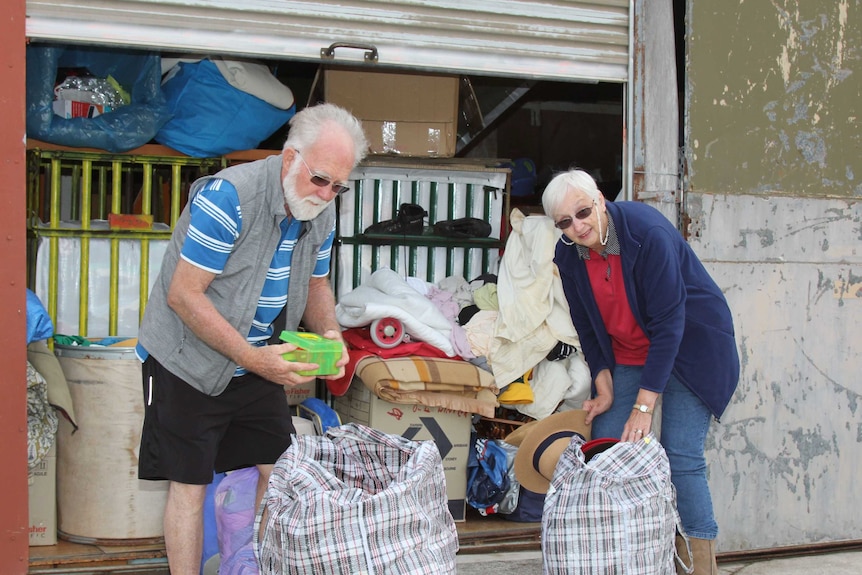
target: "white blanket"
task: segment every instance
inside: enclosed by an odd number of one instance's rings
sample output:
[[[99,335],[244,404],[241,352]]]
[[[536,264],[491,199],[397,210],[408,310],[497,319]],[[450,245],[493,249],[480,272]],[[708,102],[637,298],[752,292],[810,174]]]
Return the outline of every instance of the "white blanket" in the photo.
[[[517,209],[513,209],[510,216],[511,230],[501,262],[497,289],[499,309],[494,332],[487,355],[488,362],[501,389],[538,364],[560,340],[580,348],[578,337],[573,325],[559,275],[553,260],[554,248],[560,233],[554,228],[552,220],[544,216],[526,216]]]
[[[423,341],[439,349],[451,357],[456,355],[451,339],[452,324],[429,299],[409,285],[399,274],[389,268],[381,268],[373,273],[365,283],[340,297],[335,311],[338,322],[346,328],[367,326],[377,319],[391,317],[400,321],[405,331],[414,340]]]

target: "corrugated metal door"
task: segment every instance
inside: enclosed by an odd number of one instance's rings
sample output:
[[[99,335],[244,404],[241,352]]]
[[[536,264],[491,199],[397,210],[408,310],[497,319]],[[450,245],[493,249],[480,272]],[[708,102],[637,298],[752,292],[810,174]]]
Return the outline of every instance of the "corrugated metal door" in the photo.
[[[373,62],[382,67],[403,67],[433,71],[578,81],[628,81],[630,0],[543,0],[487,0],[467,2],[460,0],[408,0],[386,1],[339,0],[290,1],[278,0],[173,0],[26,0],[27,34],[30,39],[145,47],[186,52],[228,54],[319,61],[329,47],[336,60],[349,63]],[[336,43],[366,45],[355,50]]]

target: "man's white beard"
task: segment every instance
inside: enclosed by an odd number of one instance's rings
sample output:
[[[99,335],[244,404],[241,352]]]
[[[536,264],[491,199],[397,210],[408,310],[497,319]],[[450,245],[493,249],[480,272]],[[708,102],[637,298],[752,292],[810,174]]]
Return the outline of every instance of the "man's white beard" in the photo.
[[[312,220],[326,208],[329,202],[325,202],[315,195],[310,196],[302,199],[296,192],[296,185],[297,169],[298,165],[295,163],[285,176],[283,180],[283,191],[285,202],[293,218],[302,221]]]

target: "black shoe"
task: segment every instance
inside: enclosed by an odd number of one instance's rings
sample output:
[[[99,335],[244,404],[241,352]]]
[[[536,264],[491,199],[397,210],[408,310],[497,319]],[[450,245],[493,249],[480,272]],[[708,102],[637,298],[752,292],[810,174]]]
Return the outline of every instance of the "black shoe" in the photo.
[[[379,222],[371,225],[365,230],[364,234],[416,235],[422,235],[424,228],[424,218],[428,213],[420,206],[416,204],[403,203],[400,207],[396,218]]]
[[[489,223],[481,219],[470,217],[465,217],[457,219],[440,221],[434,224],[434,234],[440,236],[458,238],[477,238],[488,237],[491,233],[492,229]]]

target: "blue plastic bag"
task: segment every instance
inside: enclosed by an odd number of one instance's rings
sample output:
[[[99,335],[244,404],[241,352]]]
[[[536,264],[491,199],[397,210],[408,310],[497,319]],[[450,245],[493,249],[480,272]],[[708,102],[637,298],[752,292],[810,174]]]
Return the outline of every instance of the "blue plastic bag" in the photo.
[[[505,497],[510,484],[508,475],[507,454],[505,450],[492,439],[479,438],[475,441],[468,460],[468,481],[466,499],[468,504],[475,508],[483,515],[497,513],[499,504]]]
[[[299,415],[312,421],[314,425],[316,433],[322,435],[330,428],[340,426],[341,422],[337,413],[322,400],[313,397],[309,397],[302,401],[298,408]]]
[[[545,493],[536,493],[521,486],[519,487],[518,502],[516,508],[512,513],[502,515],[503,518],[515,522],[541,522],[543,514],[544,503],[546,495]]]
[[[117,49],[63,46],[48,44],[29,44],[26,49],[26,98],[27,102],[26,125],[28,137],[71,147],[92,147],[115,153],[125,152],[149,143],[170,115],[161,90],[161,59],[157,53]],[[93,118],[62,118],[53,112],[54,90],[59,68],[85,68],[96,77],[105,78],[110,75],[131,95],[131,103]]]
[[[54,334],[53,324],[49,315],[37,295],[27,287],[26,292],[26,341],[28,345],[33,342],[49,338]]]
[[[295,113],[295,105],[288,109],[281,109],[257,97],[236,88],[227,81],[213,62],[206,59],[196,62],[179,62],[179,71],[168,79],[162,86],[172,118],[160,129],[155,138],[158,142],[193,157],[211,157],[223,155],[235,151],[253,149],[286,123]]]

